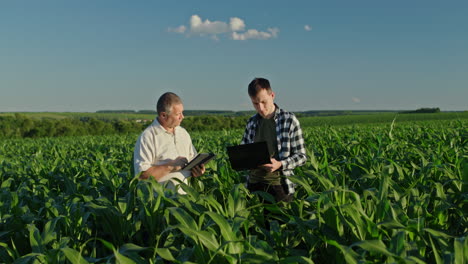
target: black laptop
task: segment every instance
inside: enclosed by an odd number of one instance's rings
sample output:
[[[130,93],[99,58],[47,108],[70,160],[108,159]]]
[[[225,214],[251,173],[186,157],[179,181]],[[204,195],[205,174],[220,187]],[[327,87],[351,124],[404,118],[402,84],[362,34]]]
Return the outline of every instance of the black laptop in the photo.
[[[237,171],[244,170],[256,169],[260,165],[264,164],[271,163],[267,143],[264,141],[258,142],[227,147],[227,151],[232,168]]]

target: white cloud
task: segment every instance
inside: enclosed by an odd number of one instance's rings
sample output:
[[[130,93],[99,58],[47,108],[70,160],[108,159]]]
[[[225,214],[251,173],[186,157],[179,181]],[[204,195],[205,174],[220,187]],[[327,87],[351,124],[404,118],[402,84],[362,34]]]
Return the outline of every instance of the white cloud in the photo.
[[[201,34],[199,35],[210,34],[214,34],[214,35],[228,32],[229,31],[229,27],[227,23],[220,21],[214,21],[212,22],[207,19],[204,21],[197,15],[192,15],[191,19],[190,20],[190,31],[195,34]]]
[[[311,31],[312,29],[313,28],[309,25],[305,25],[304,28],[306,31]]]
[[[244,33],[242,33],[232,32],[232,36],[231,34],[232,39],[236,40],[240,40],[255,39],[264,40],[277,37],[279,30],[280,29],[274,28],[268,28],[268,32],[261,32],[255,29],[250,29]]]
[[[182,34],[185,33],[186,29],[187,28],[183,25],[180,26],[175,28],[168,28],[168,31],[171,32],[178,33]]]
[[[268,28],[267,31],[260,31],[256,29],[249,29],[245,32],[246,26],[244,21],[237,17],[231,17],[229,23],[221,21],[211,21],[207,19],[203,21],[201,17],[195,14],[191,16],[188,27],[182,25],[175,28],[169,28],[168,31],[173,33],[184,34],[188,36],[194,36],[194,35],[211,37],[214,40],[220,40],[219,36],[223,34],[227,34],[234,40],[244,40],[253,39],[264,40],[278,37],[279,29],[277,28]]]
[[[230,27],[233,32],[239,31],[243,31],[245,28],[245,24],[243,20],[239,18],[235,17],[231,18],[230,19]]]
[[[352,97],[351,100],[355,103],[359,103],[362,101],[360,99],[356,97]]]

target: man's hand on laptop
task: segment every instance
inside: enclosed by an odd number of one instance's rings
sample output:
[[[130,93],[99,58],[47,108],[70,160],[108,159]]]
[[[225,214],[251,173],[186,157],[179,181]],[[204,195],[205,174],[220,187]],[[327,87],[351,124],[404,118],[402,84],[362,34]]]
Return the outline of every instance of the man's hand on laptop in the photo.
[[[269,164],[264,164],[260,166],[260,167],[268,172],[273,172],[281,168],[282,164],[281,162],[276,160],[277,159],[271,158],[271,163]]]

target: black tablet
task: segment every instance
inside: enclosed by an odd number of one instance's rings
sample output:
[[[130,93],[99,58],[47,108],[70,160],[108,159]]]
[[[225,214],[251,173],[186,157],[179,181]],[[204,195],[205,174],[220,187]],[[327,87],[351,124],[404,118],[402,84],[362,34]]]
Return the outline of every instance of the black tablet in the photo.
[[[199,153],[199,154],[189,161],[187,165],[186,165],[180,170],[190,170],[195,167],[199,165],[207,163],[209,161],[215,157],[215,154],[211,153]]]

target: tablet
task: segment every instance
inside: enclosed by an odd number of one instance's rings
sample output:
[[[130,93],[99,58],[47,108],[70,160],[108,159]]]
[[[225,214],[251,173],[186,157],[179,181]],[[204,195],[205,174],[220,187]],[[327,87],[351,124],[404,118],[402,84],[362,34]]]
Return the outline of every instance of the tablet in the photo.
[[[271,163],[270,157],[266,141],[261,141],[263,142],[258,142],[227,147],[227,151],[229,158],[230,163],[232,168],[237,171],[244,170],[256,169],[261,165]]]
[[[207,163],[209,161],[215,157],[215,154],[211,153],[199,153],[199,154],[189,161],[187,165],[186,165],[180,170],[190,170],[199,165]]]

